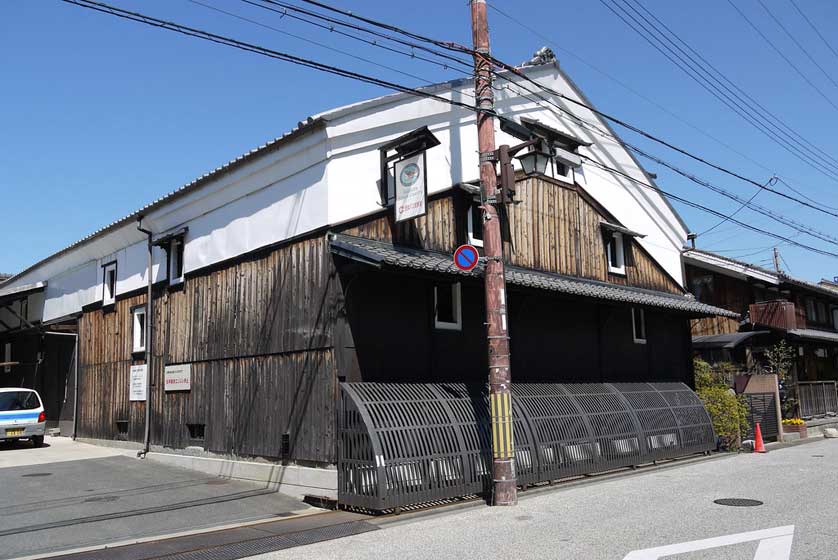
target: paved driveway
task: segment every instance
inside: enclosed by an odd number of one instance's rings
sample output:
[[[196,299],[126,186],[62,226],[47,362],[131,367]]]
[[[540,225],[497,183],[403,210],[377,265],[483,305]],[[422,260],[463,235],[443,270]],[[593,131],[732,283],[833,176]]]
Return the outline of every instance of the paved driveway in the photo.
[[[47,438],[48,447],[34,449],[24,443],[0,447],[0,558],[5,559],[131,540],[288,515],[310,509],[306,505],[263,486],[241,481],[231,481],[135,458],[135,453],[75,443],[65,438]]]

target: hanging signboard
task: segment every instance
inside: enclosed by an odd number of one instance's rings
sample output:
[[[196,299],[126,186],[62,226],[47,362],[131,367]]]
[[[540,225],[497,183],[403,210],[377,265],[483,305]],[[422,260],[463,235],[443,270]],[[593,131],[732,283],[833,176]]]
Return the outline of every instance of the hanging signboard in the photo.
[[[134,365],[130,367],[130,376],[129,401],[145,401],[147,397],[147,365]]]
[[[400,222],[421,216],[426,213],[427,197],[427,183],[425,171],[425,155],[424,151],[396,162],[394,168],[395,192],[395,221]]]
[[[180,365],[169,365],[164,368],[164,389],[166,392],[173,391],[187,391],[191,390],[191,364],[182,364]]]

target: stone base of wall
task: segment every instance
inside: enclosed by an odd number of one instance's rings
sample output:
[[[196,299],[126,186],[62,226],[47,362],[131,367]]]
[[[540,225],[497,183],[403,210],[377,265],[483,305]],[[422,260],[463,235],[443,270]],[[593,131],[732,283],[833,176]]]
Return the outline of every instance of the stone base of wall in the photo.
[[[214,476],[250,481],[271,486],[281,493],[302,500],[305,495],[321,496],[337,500],[337,471],[334,467],[328,468],[315,468],[296,465],[283,465],[263,460],[250,460],[212,456],[200,448],[190,448],[182,450],[174,450],[152,445],[146,459],[151,461],[205,473]],[[143,446],[135,442],[79,438],[81,442],[108,447],[116,447],[141,451]]]

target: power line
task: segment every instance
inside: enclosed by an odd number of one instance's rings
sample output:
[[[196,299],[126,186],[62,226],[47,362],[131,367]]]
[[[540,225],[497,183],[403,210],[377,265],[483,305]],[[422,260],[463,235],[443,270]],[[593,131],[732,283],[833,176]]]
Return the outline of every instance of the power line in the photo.
[[[592,112],[619,125],[715,169],[766,190],[784,198],[794,201],[817,211],[838,217],[838,213],[829,212],[818,206],[796,198],[776,190],[765,187],[761,183],[706,160],[655,136],[637,127],[583,103],[545,86],[527,76],[517,68],[485,53],[479,53],[470,48],[451,42],[442,41],[409,31],[403,28],[368,18],[349,11],[334,7],[316,0],[302,0],[307,3],[390,31],[402,34],[417,40],[429,43],[442,48],[482,58],[498,66],[515,74],[550,94],[587,109]],[[279,3],[275,0],[261,0],[265,2]]]
[[[328,25],[314,21],[302,16],[291,13],[286,9],[278,9],[249,0],[241,0],[242,2],[258,8],[273,12],[278,14],[282,17],[287,17],[291,19],[297,20],[333,33],[385,50],[425,62],[431,63],[443,68],[453,70],[468,75],[472,74],[451,66],[449,63],[426,57],[410,51],[404,51],[382,43],[376,40],[371,40],[342,30],[337,28],[333,25]]]
[[[826,39],[821,33],[818,29],[813,23],[805,14],[800,8],[795,0],[790,0],[791,3],[796,10],[815,32],[820,39],[835,56],[838,60],[838,53]]]
[[[208,32],[121,9],[91,0],[63,0],[64,2],[122,18],[131,20],[212,42],[315,69],[425,98],[429,98],[476,112],[479,111],[476,107],[416,89],[313,61]],[[701,209],[719,217],[726,217],[723,213],[671,193],[667,193],[656,187],[640,181],[618,170],[604,166],[595,160],[582,156],[594,164],[668,196],[692,207]],[[838,257],[838,254],[800,243],[794,242],[784,236],[758,228],[731,218],[730,221],[748,229],[769,235],[784,241],[788,240],[794,244],[820,254]]]
[[[130,20],[219,44],[317,70],[412,95],[436,100],[472,111],[480,111],[475,106],[443,97],[423,90],[406,86],[371,76],[274,50],[194,28],[133,12],[91,0],[61,0],[67,3]]]
[[[838,84],[824,69],[805,48],[771,11],[762,0],[757,0],[760,5],[772,19],[781,29],[795,44],[807,57],[824,75],[836,88],[838,88]]]
[[[821,97],[829,103],[832,107],[838,111],[838,106],[827,97],[825,93],[812,82],[769,38],[762,32],[732,0],[726,0],[740,15],[749,25],[753,30],[757,32],[764,41],[778,54],[782,57],[787,64],[817,92],[819,93]]]
[[[706,212],[721,218],[727,217],[723,213],[685,198],[663,190],[655,186],[635,178],[617,169],[603,164],[587,156],[581,156],[593,165],[611,173],[616,174],[637,184],[642,187],[652,189],[663,194],[669,198],[675,200],[693,208],[699,209]],[[729,221],[749,230],[769,236],[786,242],[792,245],[823,255],[838,258],[838,254],[802,243],[796,242],[791,238],[766,230],[751,225],[731,217]]]
[[[744,153],[725,141],[711,134],[660,103],[636,90],[626,83],[570,50],[563,47],[547,36],[498,7],[493,2],[487,2],[488,7],[513,23],[526,30],[557,50],[570,56],[578,61],[664,113],[750,162],[777,177],[792,191],[811,202],[818,203],[828,208],[838,211],[838,208],[829,207],[807,196],[793,187],[788,179],[776,172],[772,168]],[[731,82],[732,85],[738,89],[758,106],[764,109],[759,103]],[[689,49],[693,50],[688,44],[684,43]],[[778,121],[787,127],[778,117]]]
[[[824,155],[813,155],[806,152],[807,148],[764,115],[750,105],[727,85],[659,29],[631,5],[626,4],[645,21],[646,26],[625,9],[615,2],[613,7],[604,0],[599,0],[603,5],[661,54],[709,93],[783,149],[807,164],[813,166],[833,180],[838,181],[838,161],[804,139],[805,142]],[[701,57],[707,66],[725,79],[727,78]],[[676,38],[700,57],[697,52],[670,31]],[[616,8],[620,9],[622,13],[617,12]],[[765,112],[764,107],[758,104]]]
[[[425,82],[425,85],[432,85],[431,81],[421,77],[387,65],[356,55],[347,52],[322,43],[248,18],[219,8],[202,2],[198,0],[188,0],[189,2],[203,7],[229,16],[273,31],[284,35],[319,47],[384,69],[412,78]]]
[[[699,51],[695,49],[647,8],[638,0],[626,0],[630,8],[643,18],[658,35],[666,38],[682,53],[711,79],[717,83],[735,98],[738,106],[744,106],[743,109],[756,114],[755,118],[761,119],[776,130],[774,134],[791,135],[788,139],[799,145],[802,150],[811,149],[819,153],[818,159],[835,169],[838,164],[838,160],[830,154],[808,140],[792,128],[778,116],[766,108],[704,57]],[[631,3],[635,4],[647,14],[667,32],[665,33],[658,27],[634,8]],[[678,43],[667,37],[667,33],[675,39]],[[680,48],[679,43],[684,46],[688,52]]]

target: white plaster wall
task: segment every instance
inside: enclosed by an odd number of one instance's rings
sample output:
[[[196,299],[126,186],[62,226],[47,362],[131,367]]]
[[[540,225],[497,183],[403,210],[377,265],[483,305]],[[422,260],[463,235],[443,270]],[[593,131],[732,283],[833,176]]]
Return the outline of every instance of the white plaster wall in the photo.
[[[421,126],[428,126],[442,143],[428,152],[429,193],[440,192],[459,182],[476,180],[478,173],[476,118],[472,112],[436,101],[397,94],[322,113],[325,126],[316,125],[294,139],[219,176],[200,188],[146,214],[142,224],[159,235],[187,226],[184,268],[188,273],[319,228],[352,220],[379,210],[379,145]],[[146,286],[146,241],[133,222],[97,238],[42,265],[14,280],[14,285],[48,281],[42,316],[46,321],[78,312],[83,306],[102,299],[102,264],[115,259],[118,264],[117,296]],[[627,227],[648,235],[640,243],[676,279],[681,281],[680,250],[687,232],[659,194],[586,164],[576,177],[586,189]],[[497,94],[497,112],[512,117],[528,116],[595,144],[579,151],[644,182],[649,180],[622,146],[507,90]],[[572,98],[582,99],[556,65],[529,69],[527,74]],[[473,104],[471,83],[463,80],[452,89],[438,88],[435,93]],[[589,111],[554,97],[554,102],[587,121],[604,128],[604,123]],[[154,249],[154,280],[164,280],[166,271],[164,251]],[[496,121],[496,143],[514,144],[519,141],[501,132]]]

